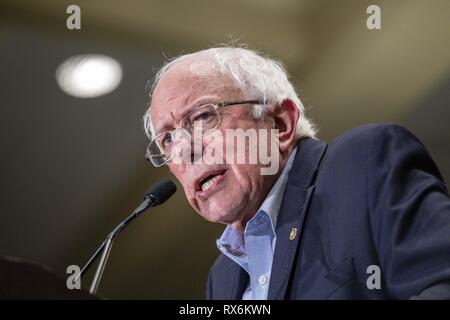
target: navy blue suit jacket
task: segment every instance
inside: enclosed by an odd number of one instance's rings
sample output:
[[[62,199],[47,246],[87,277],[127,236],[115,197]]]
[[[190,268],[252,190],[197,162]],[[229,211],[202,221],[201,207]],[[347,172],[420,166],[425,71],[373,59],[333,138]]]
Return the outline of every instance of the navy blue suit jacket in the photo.
[[[349,131],[330,144],[312,138],[304,138],[299,141],[297,154],[290,172],[276,227],[277,238],[269,287],[268,299],[404,299],[415,298],[450,299],[450,197],[437,167],[421,142],[407,130],[396,124],[360,126]],[[248,276],[244,270],[226,256],[220,255],[210,270],[207,286],[207,299],[240,299],[248,282]],[[380,268],[380,288],[369,289],[367,282],[374,284],[373,271],[367,268],[374,265]],[[292,228],[297,228],[297,235],[291,240]]]

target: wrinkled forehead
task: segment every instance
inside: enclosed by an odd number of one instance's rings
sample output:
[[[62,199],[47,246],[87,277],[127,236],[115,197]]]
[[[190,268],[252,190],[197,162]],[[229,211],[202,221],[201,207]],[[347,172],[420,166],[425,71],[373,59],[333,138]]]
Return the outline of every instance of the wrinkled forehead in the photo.
[[[187,59],[176,64],[167,70],[159,80],[152,95],[152,105],[178,98],[182,95],[195,95],[215,93],[219,93],[226,90],[232,89],[234,85],[230,78],[220,73],[217,67],[210,58],[203,58]]]
[[[223,99],[238,99],[242,97],[242,93],[228,76],[221,74],[213,62],[209,59],[194,59],[196,60],[183,61],[176,64],[167,70],[160,79],[153,92],[151,102],[151,114],[156,130],[157,124],[170,122],[171,118],[175,121],[178,115],[182,115],[187,110],[199,103],[218,102]]]

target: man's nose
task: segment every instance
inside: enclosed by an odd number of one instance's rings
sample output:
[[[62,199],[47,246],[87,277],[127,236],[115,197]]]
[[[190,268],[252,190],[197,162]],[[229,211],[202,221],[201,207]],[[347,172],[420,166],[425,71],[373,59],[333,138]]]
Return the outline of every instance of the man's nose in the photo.
[[[190,134],[189,133],[186,129],[182,128],[177,128],[173,131],[172,136],[174,143],[182,143],[189,142],[190,138]]]
[[[179,157],[185,163],[194,163],[199,160],[202,156],[202,145],[200,141],[195,142],[194,138],[187,130],[183,128],[178,128],[173,133],[173,137],[176,153],[175,151],[175,156]]]

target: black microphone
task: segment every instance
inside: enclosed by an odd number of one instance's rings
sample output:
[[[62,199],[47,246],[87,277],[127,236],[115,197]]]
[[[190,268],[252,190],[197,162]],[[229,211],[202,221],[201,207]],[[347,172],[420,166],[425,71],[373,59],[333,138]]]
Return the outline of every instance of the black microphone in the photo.
[[[155,201],[155,205],[159,205],[165,202],[166,201],[176,192],[177,188],[175,184],[169,179],[166,179],[154,185],[146,192],[144,197],[147,198],[151,198]]]
[[[129,223],[135,219],[142,213],[146,210],[151,207],[158,206],[166,201],[176,192],[177,188],[175,184],[169,179],[164,180],[155,184],[146,192],[144,196],[144,201],[133,212],[130,216],[119,224],[110,234],[108,238],[114,239]]]
[[[74,282],[85,273],[96,260],[102,251],[103,253],[102,258],[100,262],[95,276],[90,289],[90,293],[94,293],[97,291],[98,285],[102,275],[112,244],[113,239],[130,223],[148,208],[157,206],[168,200],[177,190],[176,185],[170,179],[166,179],[153,185],[144,195],[144,200],[132,213],[129,217],[124,220],[110,233],[106,239],[88,261],[82,269],[77,277],[73,280]]]

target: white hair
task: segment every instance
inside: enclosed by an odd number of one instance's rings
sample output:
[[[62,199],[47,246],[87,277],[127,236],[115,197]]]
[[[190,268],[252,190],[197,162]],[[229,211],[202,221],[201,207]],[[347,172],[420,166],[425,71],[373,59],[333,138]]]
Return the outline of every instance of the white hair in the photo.
[[[202,57],[206,57],[210,59],[214,67],[221,74],[229,77],[248,99],[262,99],[266,104],[253,106],[253,118],[261,118],[271,106],[277,106],[287,99],[292,100],[296,106],[300,115],[297,123],[296,132],[297,137],[315,137],[316,129],[312,122],[305,115],[304,106],[297,95],[293,86],[288,79],[288,75],[282,63],[271,59],[251,50],[237,47],[216,47],[180,56],[167,62],[157,73],[151,89],[150,97],[159,81],[163,76],[171,67],[184,61]],[[154,137],[154,132],[151,117],[151,104],[143,116],[144,124],[144,130],[149,138]]]

